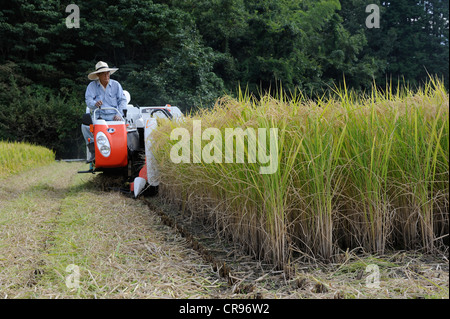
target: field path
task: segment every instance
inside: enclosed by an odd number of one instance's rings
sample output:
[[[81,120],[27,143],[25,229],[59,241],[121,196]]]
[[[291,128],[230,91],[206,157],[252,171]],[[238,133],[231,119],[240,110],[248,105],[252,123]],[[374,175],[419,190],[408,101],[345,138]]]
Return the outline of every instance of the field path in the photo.
[[[87,170],[86,164],[77,162],[55,162],[49,165],[31,170],[0,180],[0,298],[12,299],[17,298],[109,298],[143,299],[148,298],[315,298],[449,298],[448,256],[432,256],[400,251],[386,256],[358,255],[348,251],[342,254],[342,263],[328,265],[299,262],[293,264],[294,273],[290,277],[243,254],[238,244],[227,245],[201,227],[196,227],[196,239],[201,240],[206,249],[232,268],[233,281],[227,281],[205,256],[180,231],[168,226],[161,214],[162,206],[152,211],[143,200],[134,200],[116,191],[109,191],[101,174],[78,174],[78,170]],[[380,275],[379,287],[370,287],[367,283],[367,265],[376,265]],[[193,221],[192,216],[184,215],[187,220],[186,227]]]
[[[86,169],[84,163],[56,162],[49,165],[1,180],[0,191],[0,298],[210,298],[218,295],[226,283],[217,276],[195,251],[187,247],[185,240],[174,231],[161,223],[157,215],[152,213],[142,202],[124,196],[117,192],[100,191],[93,181],[96,177],[91,174],[77,174],[78,170]]]

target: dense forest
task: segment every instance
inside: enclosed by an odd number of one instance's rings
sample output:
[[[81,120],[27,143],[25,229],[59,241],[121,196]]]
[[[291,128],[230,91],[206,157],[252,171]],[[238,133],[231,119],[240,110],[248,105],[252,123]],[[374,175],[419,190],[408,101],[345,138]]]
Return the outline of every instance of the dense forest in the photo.
[[[255,94],[279,90],[280,86],[288,92],[299,91],[312,98],[345,81],[347,86],[359,92],[369,91],[374,83],[382,87],[389,83],[401,82],[413,88],[422,84],[431,76],[439,76],[448,88],[449,78],[449,2],[442,0],[397,0],[393,1],[363,0],[100,0],[77,2],[73,0],[2,0],[0,16],[0,140],[24,140],[52,148],[62,157],[76,156],[83,148],[79,126],[84,109],[84,92],[89,81],[86,76],[100,59],[119,69],[112,77],[131,93],[134,105],[176,104],[185,112],[203,107],[210,107],[217,98],[225,94],[235,94],[239,86]],[[74,11],[66,10],[73,2],[79,9],[79,26],[69,27],[68,18]],[[79,145],[73,154],[66,151],[70,148]]]

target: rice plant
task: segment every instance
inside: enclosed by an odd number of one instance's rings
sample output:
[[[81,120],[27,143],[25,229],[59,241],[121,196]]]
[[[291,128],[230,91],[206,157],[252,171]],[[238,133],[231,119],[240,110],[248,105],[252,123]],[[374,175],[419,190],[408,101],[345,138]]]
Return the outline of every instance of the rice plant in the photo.
[[[301,93],[288,97],[282,94],[276,97],[265,96],[257,100],[245,92],[234,98],[228,96],[218,100],[214,108],[191,115],[180,123],[162,122],[155,134],[154,152],[161,170],[161,186],[168,197],[176,198],[183,209],[215,226],[219,234],[233,239],[258,257],[272,262],[282,269],[297,253],[330,261],[342,249],[360,247],[369,252],[382,253],[392,248],[432,250],[448,240],[448,93],[439,81],[432,79],[425,87],[415,92],[399,87],[394,95],[389,86],[384,92],[376,88],[368,95],[356,95],[345,88],[336,89],[333,96],[309,101]],[[191,152],[184,163],[173,163],[170,155],[177,142],[170,133],[176,128],[184,127],[192,138],[195,133],[195,124],[201,122],[202,129],[213,128],[218,135],[225,137],[227,130],[239,128],[248,134],[230,144],[224,139],[212,140],[211,135],[195,144],[191,139],[189,146]],[[264,156],[256,160],[250,133],[275,127],[279,132],[274,142],[268,134],[257,142],[263,155],[276,148],[276,170],[270,174],[260,174]],[[213,151],[216,160],[206,162],[193,156],[196,147],[205,155]],[[240,148],[244,155],[231,161],[226,161],[226,150],[235,155]]]
[[[20,142],[12,142],[0,141],[0,178],[16,173],[35,166],[47,164],[55,160],[55,156],[54,152],[44,147]]]

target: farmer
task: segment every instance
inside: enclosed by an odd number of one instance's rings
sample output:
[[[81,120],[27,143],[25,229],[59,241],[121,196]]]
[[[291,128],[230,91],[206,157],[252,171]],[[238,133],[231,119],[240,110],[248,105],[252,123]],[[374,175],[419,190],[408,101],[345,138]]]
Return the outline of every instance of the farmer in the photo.
[[[107,63],[100,61],[95,65],[95,71],[90,73],[88,77],[91,81],[87,87],[85,95],[85,100],[87,107],[91,110],[95,110],[96,108],[109,107],[116,108],[123,117],[123,110],[126,109],[127,101],[120,83],[114,80],[110,79],[110,75],[117,71],[117,68],[109,68]],[[92,133],[89,128],[90,115],[89,113],[85,115],[81,129],[88,148],[91,155],[87,162],[89,163],[93,161],[95,157],[94,139]],[[97,113],[97,117],[100,117],[107,121],[118,121],[122,119],[115,110],[106,110],[102,109]]]

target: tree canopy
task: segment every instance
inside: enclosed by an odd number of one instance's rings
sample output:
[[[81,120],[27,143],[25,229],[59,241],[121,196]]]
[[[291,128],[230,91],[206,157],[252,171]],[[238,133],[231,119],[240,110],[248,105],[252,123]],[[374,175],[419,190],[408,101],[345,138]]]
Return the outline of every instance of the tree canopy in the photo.
[[[51,97],[81,102],[75,107],[82,113],[84,92],[88,82],[87,75],[100,59],[120,70],[111,77],[120,81],[123,87],[131,93],[134,104],[143,105],[177,104],[184,112],[194,108],[211,106],[218,97],[236,92],[239,85],[256,94],[275,89],[279,83],[288,91],[300,90],[306,95],[321,94],[344,79],[347,85],[356,90],[367,90],[375,83],[383,85],[390,79],[403,81],[412,85],[420,85],[431,75],[441,77],[448,88],[449,60],[448,24],[449,14],[448,0],[398,0],[394,1],[330,0],[97,0],[75,3],[80,9],[79,28],[68,28],[66,23],[68,3],[57,0],[11,0],[2,2],[0,25],[0,138],[19,138],[11,125],[9,114],[18,109],[17,99]],[[380,8],[379,28],[370,28],[365,24],[369,13],[365,11],[368,4],[375,4]]]

